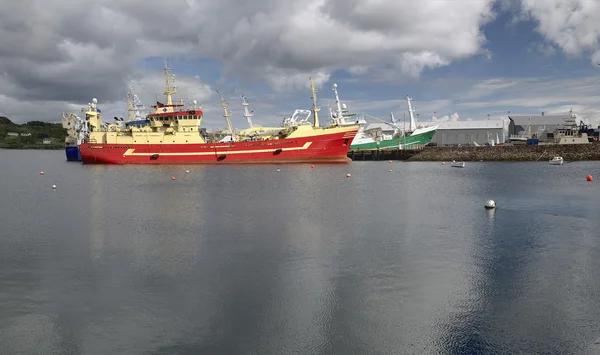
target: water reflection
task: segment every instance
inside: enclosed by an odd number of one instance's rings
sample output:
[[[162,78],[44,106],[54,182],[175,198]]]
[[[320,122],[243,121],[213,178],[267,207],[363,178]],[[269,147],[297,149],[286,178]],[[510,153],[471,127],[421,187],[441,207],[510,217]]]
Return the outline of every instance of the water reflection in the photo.
[[[461,170],[435,164],[394,164],[366,163],[326,167],[278,166],[158,167],[122,167],[67,165],[46,169],[46,177],[61,178],[58,191],[48,190],[48,179],[41,181],[35,159],[20,159],[34,164],[36,174],[0,171],[4,186],[19,194],[2,192],[12,201],[3,211],[0,280],[0,353],[38,352],[43,353],[276,353],[331,354],[378,353],[401,354],[478,353],[585,353],[598,338],[600,283],[595,275],[600,263],[598,185],[579,180],[594,166],[573,164],[552,170],[542,164],[471,164]],[[498,209],[486,211],[482,205],[490,197],[498,203]]]

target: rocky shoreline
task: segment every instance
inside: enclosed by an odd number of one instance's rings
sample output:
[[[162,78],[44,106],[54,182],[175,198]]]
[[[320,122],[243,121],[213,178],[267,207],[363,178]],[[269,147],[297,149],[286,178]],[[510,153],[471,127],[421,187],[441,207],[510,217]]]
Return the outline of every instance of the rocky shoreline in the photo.
[[[523,145],[501,146],[487,147],[483,146],[477,147],[426,147],[419,152],[407,159],[407,161],[506,161],[547,161],[557,154],[561,156],[567,161],[589,161],[600,160],[600,144],[596,143],[589,144],[553,145]]]

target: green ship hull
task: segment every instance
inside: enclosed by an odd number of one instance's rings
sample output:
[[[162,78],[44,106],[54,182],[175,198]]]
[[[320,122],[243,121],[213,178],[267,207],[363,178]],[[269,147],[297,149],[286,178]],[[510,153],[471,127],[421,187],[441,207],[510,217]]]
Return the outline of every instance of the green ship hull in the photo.
[[[424,145],[430,142],[432,138],[435,134],[437,130],[432,130],[427,132],[420,134],[410,136],[395,138],[388,140],[384,140],[378,143],[375,141],[370,142],[362,143],[351,144],[350,148],[351,150],[372,149],[392,149],[405,148],[409,149],[420,145]]]

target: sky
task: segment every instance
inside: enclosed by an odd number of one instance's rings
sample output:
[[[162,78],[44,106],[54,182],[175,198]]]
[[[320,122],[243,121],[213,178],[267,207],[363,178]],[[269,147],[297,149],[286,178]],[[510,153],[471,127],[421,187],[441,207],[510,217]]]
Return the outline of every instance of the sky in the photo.
[[[106,119],[127,114],[124,99],[130,84],[147,107],[164,99],[164,60],[168,61],[178,87],[177,99],[198,100],[204,112],[203,126],[214,129],[226,126],[216,90],[221,92],[230,106],[234,128],[246,128],[240,95],[245,95],[255,113],[253,122],[260,125],[278,124],[296,109],[311,109],[310,77],[314,78],[323,115],[333,103],[332,84],[337,83],[341,99],[351,111],[385,119],[392,113],[401,121],[408,110],[406,96],[412,97],[419,121],[430,121],[434,113],[438,120],[495,119],[506,118],[508,114],[566,114],[571,109],[591,124],[600,123],[600,0],[254,0],[250,2],[227,0],[77,0],[26,0],[16,1],[0,0],[0,114],[18,123],[36,120],[60,122],[61,112],[78,112],[96,97]]]

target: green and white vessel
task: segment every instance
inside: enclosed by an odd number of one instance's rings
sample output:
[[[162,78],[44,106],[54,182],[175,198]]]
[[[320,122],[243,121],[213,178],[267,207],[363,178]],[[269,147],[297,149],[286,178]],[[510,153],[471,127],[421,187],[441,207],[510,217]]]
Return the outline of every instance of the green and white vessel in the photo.
[[[333,84],[333,89],[335,96],[336,104],[335,109],[330,108],[330,117],[337,125],[354,125],[359,124],[361,127],[351,143],[350,150],[393,149],[410,149],[425,145],[430,142],[437,130],[438,126],[421,127],[417,126],[414,116],[414,109],[411,103],[411,98],[407,96],[410,120],[409,129],[405,130],[397,126],[392,112],[390,121],[379,120],[390,127],[391,134],[383,134],[381,127],[371,128],[369,126],[364,118],[356,114],[349,113],[345,104],[341,104],[337,89],[337,84]]]

